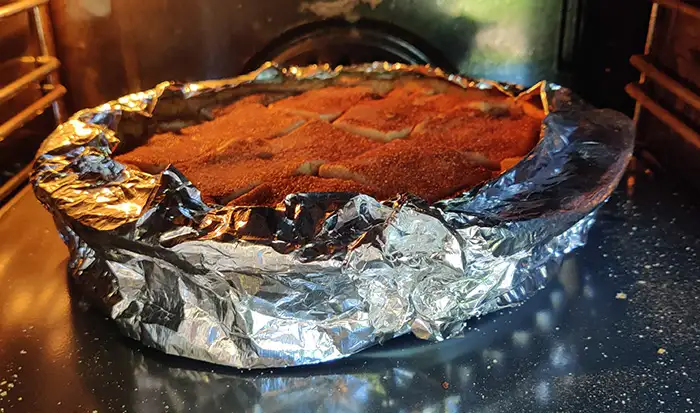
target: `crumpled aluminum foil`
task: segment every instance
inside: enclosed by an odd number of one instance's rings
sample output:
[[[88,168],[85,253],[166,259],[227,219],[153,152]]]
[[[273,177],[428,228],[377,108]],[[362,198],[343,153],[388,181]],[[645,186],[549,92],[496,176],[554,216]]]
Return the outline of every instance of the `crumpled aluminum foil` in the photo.
[[[167,353],[244,369],[312,364],[344,357],[381,342],[410,332],[423,339],[442,340],[458,335],[470,318],[520,303],[539,289],[559,270],[564,254],[584,244],[595,213],[617,185],[633,152],[633,122],[617,112],[591,108],[562,87],[543,82],[526,91],[514,86],[444,74],[439,69],[376,63],[332,70],[322,66],[282,69],[269,64],[250,74],[233,79],[186,84],[167,83],[76,114],[47,138],[36,157],[32,178],[36,195],[50,211],[71,253],[69,269],[76,282],[114,319],[124,334]],[[396,200],[380,202],[366,195],[291,194],[282,208],[208,206],[201,201],[199,191],[173,167],[155,176],[126,167],[110,158],[117,146],[134,146],[161,127],[199,121],[206,106],[250,93],[299,91],[328,84],[351,84],[372,79],[395,80],[405,76],[442,78],[462,87],[494,88],[521,99],[541,98],[547,112],[541,141],[523,161],[494,180],[453,199],[430,205],[408,194]]]

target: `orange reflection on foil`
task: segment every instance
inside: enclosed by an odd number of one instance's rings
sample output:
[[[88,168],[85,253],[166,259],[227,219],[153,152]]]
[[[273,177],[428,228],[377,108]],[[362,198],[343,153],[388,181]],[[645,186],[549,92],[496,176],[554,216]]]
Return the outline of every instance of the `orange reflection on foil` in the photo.
[[[626,190],[627,196],[631,196],[630,197],[634,195],[634,191],[636,182],[635,176],[631,175],[627,178],[626,185]]]

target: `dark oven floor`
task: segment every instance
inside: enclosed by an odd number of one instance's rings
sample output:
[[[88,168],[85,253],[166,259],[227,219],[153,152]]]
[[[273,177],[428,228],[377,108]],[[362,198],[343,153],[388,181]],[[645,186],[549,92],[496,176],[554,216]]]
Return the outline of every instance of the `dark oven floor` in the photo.
[[[565,412],[614,411],[692,412],[700,401],[698,379],[700,372],[700,306],[699,211],[684,194],[674,193],[670,182],[641,173],[630,176],[601,211],[587,246],[573,254],[559,277],[522,306],[473,321],[463,337],[432,345],[407,336],[341,361],[312,367],[244,372],[166,356],[121,337],[113,323],[81,304],[75,294],[69,294],[66,272],[67,253],[49,217],[29,191],[24,191],[0,212],[0,412],[92,412],[341,411],[345,412],[442,411],[558,411]]]

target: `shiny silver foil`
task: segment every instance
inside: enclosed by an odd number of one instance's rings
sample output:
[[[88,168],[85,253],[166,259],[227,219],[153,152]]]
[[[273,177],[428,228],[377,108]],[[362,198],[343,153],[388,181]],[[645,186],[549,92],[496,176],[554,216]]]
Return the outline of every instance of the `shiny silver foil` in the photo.
[[[378,63],[333,69],[321,66],[281,69],[269,64],[250,74],[233,79],[187,84],[164,83],[149,91],[133,94],[92,109],[80,111],[45,140],[36,158],[32,178],[36,195],[50,211],[71,253],[70,272],[82,289],[114,319],[124,334],[167,353],[245,369],[313,364],[344,357],[407,332],[428,340],[444,340],[459,334],[472,317],[518,304],[538,290],[557,272],[565,254],[584,244],[596,210],[605,201],[619,181],[633,150],[632,121],[615,111],[592,109],[565,89],[543,82],[526,91],[513,86],[449,75],[432,68]],[[292,93],[332,84],[355,84],[370,80],[396,81],[406,76],[442,78],[462,87],[494,88],[521,99],[541,99],[547,112],[541,141],[524,160],[497,178],[460,196],[431,205],[409,194],[382,203],[366,195],[330,194],[290,194],[279,208],[204,205],[197,189],[172,166],[157,177],[119,164],[110,157],[120,145],[128,147],[160,129],[201,121],[206,107],[251,93]]]

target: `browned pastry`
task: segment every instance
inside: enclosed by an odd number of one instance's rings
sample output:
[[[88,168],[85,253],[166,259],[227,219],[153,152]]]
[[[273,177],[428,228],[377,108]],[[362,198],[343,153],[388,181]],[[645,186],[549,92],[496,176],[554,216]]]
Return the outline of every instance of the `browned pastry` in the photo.
[[[465,107],[496,116],[517,115],[521,114],[524,110],[532,113],[534,117],[539,118],[541,111],[528,102],[518,102],[494,88],[482,90],[475,88],[466,89],[440,79],[409,79],[401,82],[402,86],[396,90],[401,90],[415,93],[412,103],[417,106],[422,106],[422,110],[431,118],[436,115],[445,113],[459,107]]]
[[[491,172],[474,161],[473,154],[438,147],[432,148],[413,144],[409,141],[395,141],[365,153],[355,158],[335,163],[323,164],[319,170],[319,177],[351,180],[377,188],[379,193],[393,195],[408,192],[432,202],[453,194],[463,188],[469,188],[491,177]]]
[[[381,199],[384,198],[379,190],[375,188],[352,180],[330,179],[321,178],[316,176],[293,176],[295,177],[284,178],[261,184],[254,189],[232,201],[229,205],[248,206],[256,205],[273,206],[283,201],[287,195],[298,193],[325,192],[339,192],[373,194]]]
[[[468,104],[428,120],[414,129],[410,138],[417,140],[419,145],[441,146],[458,150],[482,153],[488,158],[496,162],[500,162],[508,158],[522,157],[530,151],[539,138],[540,121],[521,114],[511,114],[503,116],[493,116],[478,109],[474,109],[474,104]]]
[[[336,119],[344,112],[361,101],[372,97],[373,93],[372,88],[361,86],[355,87],[330,87],[308,91],[308,92],[282,100],[272,105],[271,107],[289,112],[303,117],[328,121],[332,121]]]
[[[416,125],[425,119],[429,115],[427,111],[422,111],[412,103],[415,99],[428,97],[421,91],[399,88],[389,93],[385,99],[370,101],[366,101],[354,106],[333,123],[338,128],[376,140],[385,142],[406,137]]]
[[[320,121],[311,121],[300,128],[285,136],[269,141],[269,145],[274,155],[286,158],[299,157],[309,161],[317,159],[332,161],[349,157],[353,157],[368,150],[381,146],[382,144],[360,136],[351,134],[337,128],[326,122]]]
[[[507,114],[512,106],[505,98],[484,100],[467,100],[468,94],[449,93],[437,93],[432,89],[425,88],[422,84],[410,84],[406,87],[398,88],[389,93],[385,99],[363,102],[349,109],[345,114],[335,121],[334,125],[345,130],[384,142],[404,138],[409,135],[414,128],[426,120],[438,114],[445,113],[457,107],[464,106],[487,113]]]
[[[187,164],[182,167],[182,171],[202,193],[205,201],[225,204],[253,189],[257,186],[267,181],[272,181],[292,176],[299,165],[291,162],[276,162],[270,159],[261,159],[257,158],[241,161],[233,164],[223,161],[199,164],[193,163]]]
[[[359,136],[350,134],[334,127],[329,123],[321,121],[311,121],[285,136],[265,142],[264,151],[258,151],[254,159],[236,159],[238,144],[222,150],[217,156],[187,163],[182,168],[186,176],[204,193],[224,203],[244,194],[262,183],[295,175],[316,175],[319,166],[326,162],[330,162],[358,155],[381,144]]]
[[[225,116],[220,116],[211,121],[182,129],[179,133],[166,133],[153,136],[146,144],[116,158],[119,162],[134,165],[145,171],[155,173],[161,171],[170,164],[180,166],[194,159],[223,149],[235,141],[242,140],[268,139],[286,134],[304,123],[304,119],[288,113],[267,108],[259,103],[253,103],[246,100],[235,103],[225,110]]]
[[[175,166],[182,170],[196,168],[202,165],[222,162],[231,165],[248,160],[263,159],[269,159],[271,156],[271,151],[270,140],[250,138],[252,139],[239,139],[231,141],[216,150],[209,151],[199,156],[180,162]]]
[[[148,171],[159,171],[172,162],[200,189],[206,201],[236,205],[275,205],[291,193],[316,192],[361,192],[384,200],[401,193],[412,193],[432,202],[465,191],[515,163],[531,150],[539,135],[541,116],[534,117],[517,102],[499,92],[460,88],[443,81],[428,81],[416,78],[393,83],[364,82],[361,86],[337,86],[310,90],[300,95],[274,101],[268,108],[263,105],[271,102],[259,96],[249,96],[232,105],[214,111],[215,120],[183,129],[179,134],[169,133],[153,136],[148,144],[117,158]]]

